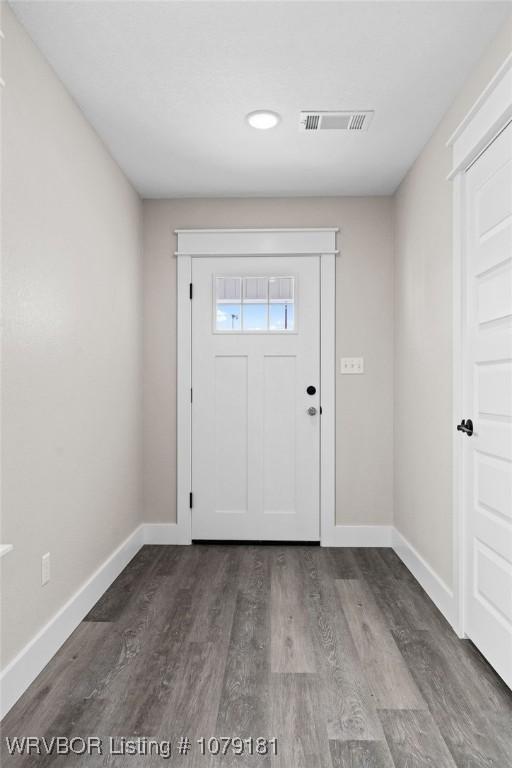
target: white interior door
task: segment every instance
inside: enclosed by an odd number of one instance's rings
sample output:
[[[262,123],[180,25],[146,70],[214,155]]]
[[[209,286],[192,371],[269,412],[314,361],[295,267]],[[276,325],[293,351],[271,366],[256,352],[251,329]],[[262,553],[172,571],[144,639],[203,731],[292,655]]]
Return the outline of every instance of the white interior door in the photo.
[[[465,312],[465,345],[463,373],[465,416],[473,421],[473,436],[461,433],[464,444],[464,511],[466,532],[465,613],[465,631],[507,683],[512,688],[512,125],[508,125],[466,173],[465,218],[467,225]]]
[[[289,540],[319,540],[320,334],[319,256],[265,257],[206,257],[192,259],[193,300],[192,305],[192,486],[193,490],[192,539]]]

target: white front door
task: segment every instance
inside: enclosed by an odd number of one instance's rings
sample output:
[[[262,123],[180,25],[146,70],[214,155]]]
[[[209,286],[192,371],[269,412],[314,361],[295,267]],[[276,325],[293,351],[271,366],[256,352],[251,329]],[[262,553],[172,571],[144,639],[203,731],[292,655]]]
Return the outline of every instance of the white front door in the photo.
[[[463,376],[465,419],[471,419],[474,431],[473,435],[460,431],[464,447],[464,515],[466,531],[465,615],[464,630],[510,687],[512,687],[512,125],[509,125],[469,169],[465,178],[465,217],[467,234],[464,320],[465,338]]]
[[[283,257],[205,257],[192,259],[193,300],[192,305],[192,539],[266,540],[319,540],[320,340],[320,313],[319,256]]]

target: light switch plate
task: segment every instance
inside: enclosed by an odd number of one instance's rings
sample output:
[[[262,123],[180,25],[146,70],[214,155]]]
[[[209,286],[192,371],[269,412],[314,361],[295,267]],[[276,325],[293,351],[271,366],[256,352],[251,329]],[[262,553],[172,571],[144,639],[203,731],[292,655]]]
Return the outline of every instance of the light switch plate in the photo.
[[[364,374],[364,358],[360,357],[345,357],[341,358],[340,373],[343,374]]]

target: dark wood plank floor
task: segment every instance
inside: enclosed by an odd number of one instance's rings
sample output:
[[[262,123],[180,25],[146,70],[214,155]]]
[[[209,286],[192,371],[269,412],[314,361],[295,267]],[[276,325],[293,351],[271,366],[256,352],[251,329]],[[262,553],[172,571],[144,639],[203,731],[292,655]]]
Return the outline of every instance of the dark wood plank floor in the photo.
[[[512,768],[512,694],[469,641],[460,641],[406,568],[391,549],[323,549],[318,547],[195,545],[191,547],[144,546],[2,722],[2,766],[148,766],[168,764],[187,766],[244,766],[284,768]],[[158,756],[95,755],[89,756],[9,756],[5,736],[97,736],[103,739],[147,737],[172,742],[174,753],[168,761]],[[214,736],[277,738],[277,755],[202,756],[195,739]],[[189,755],[178,755],[174,748],[182,735],[193,742]]]

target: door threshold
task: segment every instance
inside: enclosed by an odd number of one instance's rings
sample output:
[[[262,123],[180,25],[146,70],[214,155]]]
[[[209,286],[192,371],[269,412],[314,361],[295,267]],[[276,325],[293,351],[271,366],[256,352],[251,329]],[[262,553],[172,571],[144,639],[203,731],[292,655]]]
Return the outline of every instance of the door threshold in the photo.
[[[320,541],[270,540],[249,540],[217,539],[192,539],[192,544],[205,545],[249,545],[282,546],[320,546]]]

